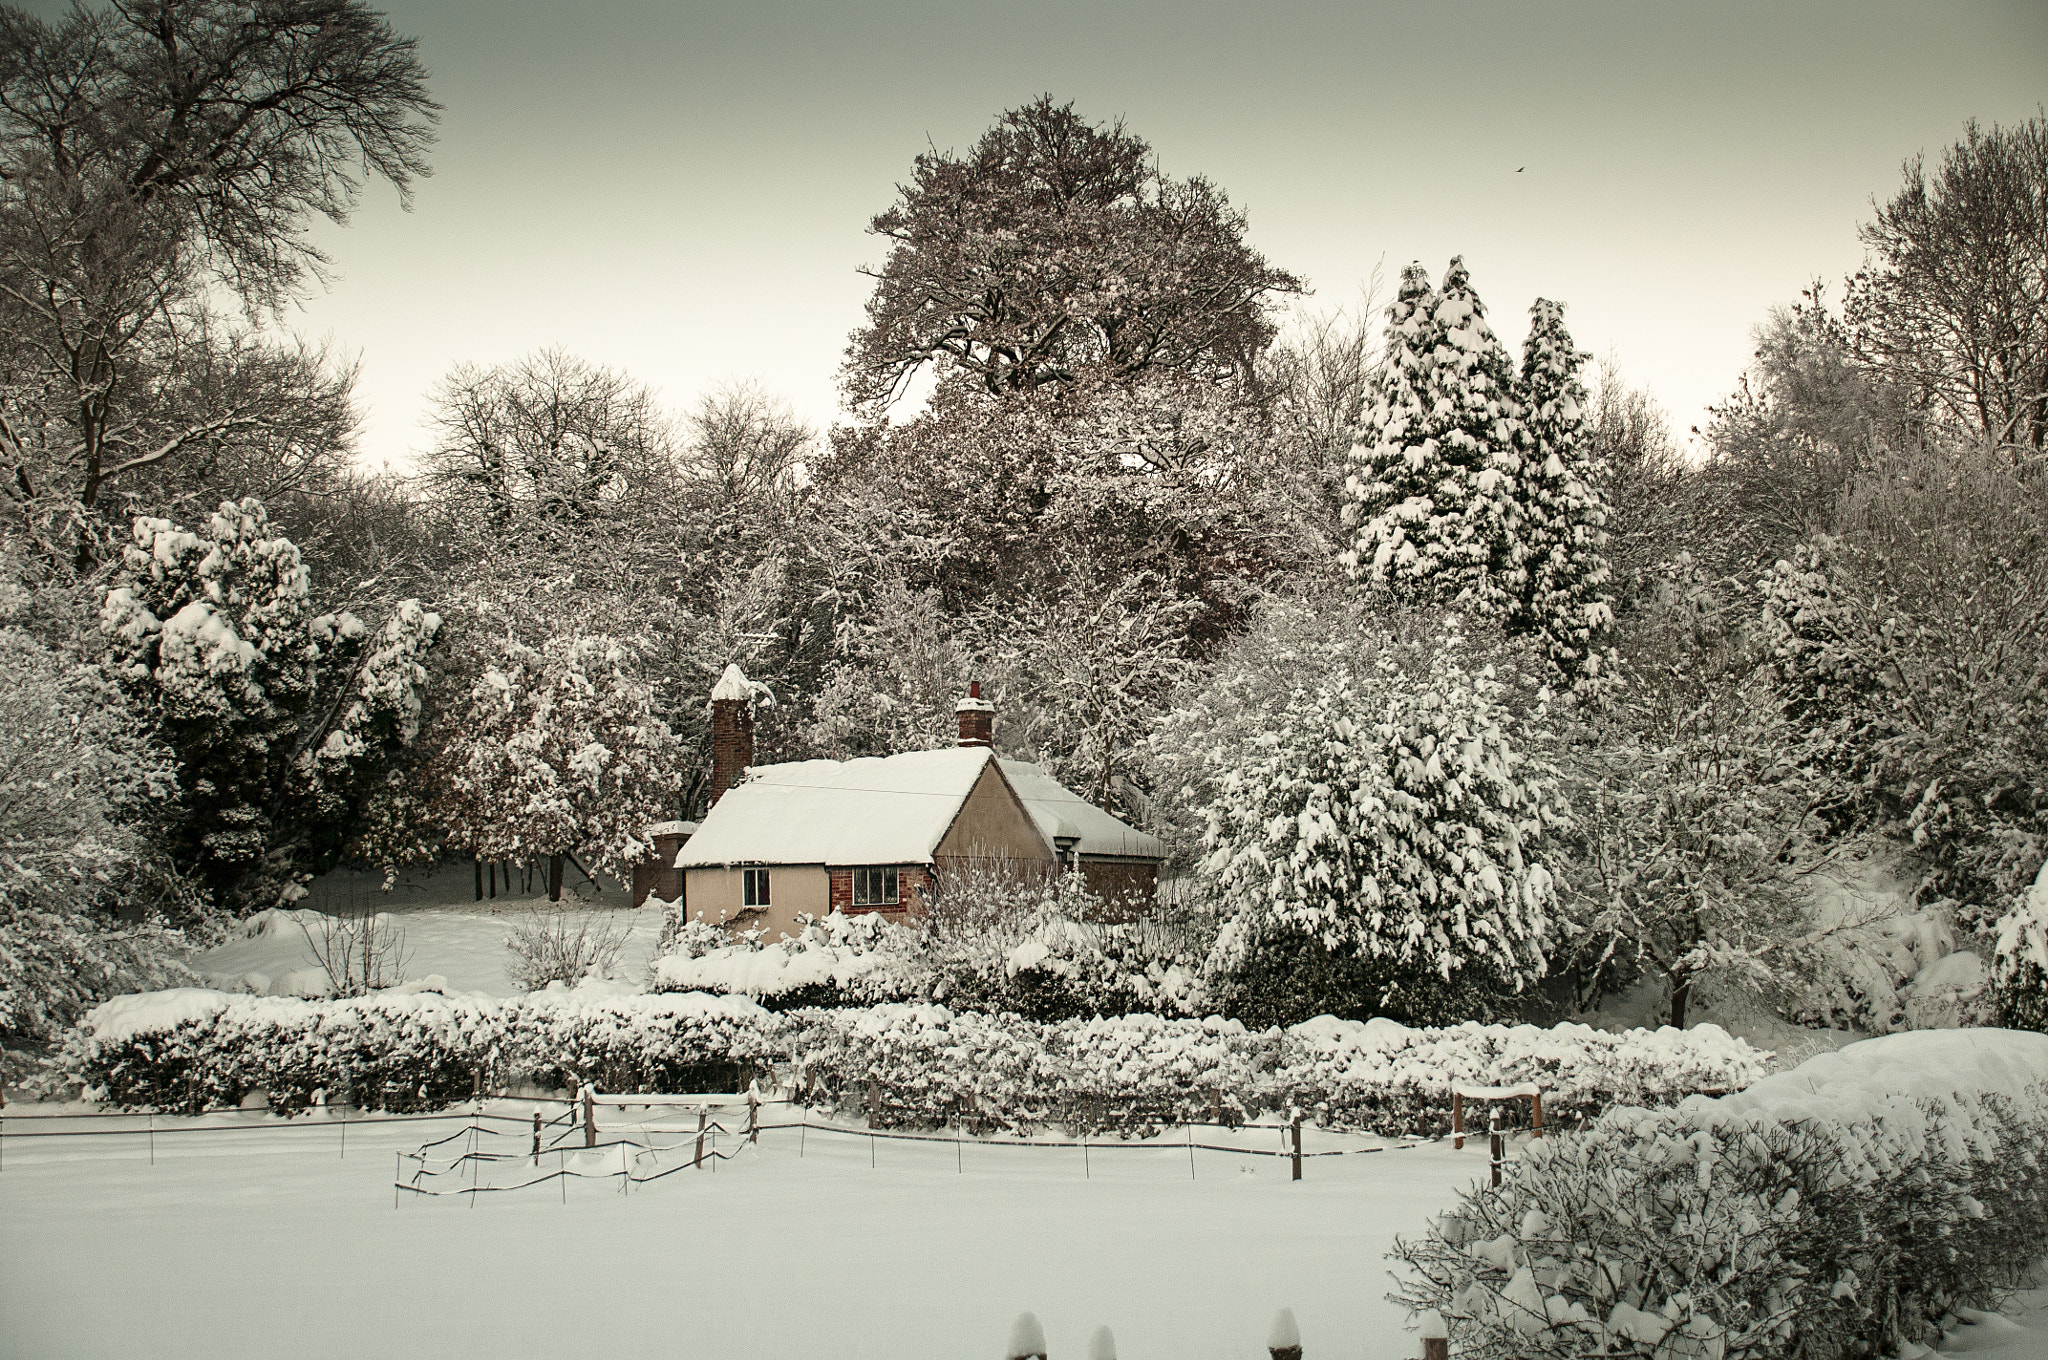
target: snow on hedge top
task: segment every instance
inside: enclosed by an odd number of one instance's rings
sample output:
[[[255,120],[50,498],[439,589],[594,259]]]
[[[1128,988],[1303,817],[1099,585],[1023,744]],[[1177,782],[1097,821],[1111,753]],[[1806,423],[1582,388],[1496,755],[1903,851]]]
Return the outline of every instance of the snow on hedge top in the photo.
[[[1970,1028],[1912,1031],[1859,1041],[1836,1051],[1817,1055],[1792,1070],[1771,1075],[1738,1093],[1717,1099],[1695,1098],[1683,1106],[1704,1128],[1761,1117],[1778,1121],[1813,1120],[1835,1123],[1869,1122],[1897,1112],[1903,1105],[1928,1102],[1945,1109],[1959,1099],[1989,1095],[2048,1101],[2048,1034],[2002,1029]]]
[[[82,1020],[80,1026],[104,1043],[124,1042],[139,1034],[167,1032],[185,1023],[209,1019],[225,1010],[234,997],[226,993],[200,988],[179,988],[161,991],[118,996],[92,1009]]]
[[[986,747],[958,747],[846,761],[816,760],[753,767],[751,778],[726,792],[676,858],[678,868],[721,866],[747,862],[786,864],[927,864],[992,756]]]
[[[1065,787],[1035,763],[1001,758],[1000,767],[1049,842],[1059,834],[1079,834],[1078,850],[1083,855],[1108,855],[1155,859],[1165,858],[1164,844],[1156,837],[1137,830]]]

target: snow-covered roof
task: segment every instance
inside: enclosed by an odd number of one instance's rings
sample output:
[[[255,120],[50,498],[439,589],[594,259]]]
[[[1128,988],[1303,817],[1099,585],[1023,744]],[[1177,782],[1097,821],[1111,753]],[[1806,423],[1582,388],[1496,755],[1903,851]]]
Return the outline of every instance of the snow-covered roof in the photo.
[[[1158,838],[1138,830],[1071,791],[1034,763],[1002,758],[1002,770],[1049,841],[1057,835],[1079,833],[1078,851],[1083,855],[1104,855],[1164,859],[1165,847]]]
[[[847,865],[928,863],[992,756],[987,747],[959,747],[845,761],[817,760],[752,767],[751,777],[724,793],[675,860],[678,868],[754,863]]]
[[[645,830],[645,834],[650,837],[666,835],[692,835],[697,829],[697,823],[689,821],[671,820],[648,825]]]

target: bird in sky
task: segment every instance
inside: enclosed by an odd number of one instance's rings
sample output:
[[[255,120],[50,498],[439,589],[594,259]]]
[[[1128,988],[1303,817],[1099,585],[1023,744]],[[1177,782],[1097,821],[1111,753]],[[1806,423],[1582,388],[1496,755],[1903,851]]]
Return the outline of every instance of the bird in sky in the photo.
[[[1523,173],[1526,167],[1518,167],[1516,173],[1518,174]]]

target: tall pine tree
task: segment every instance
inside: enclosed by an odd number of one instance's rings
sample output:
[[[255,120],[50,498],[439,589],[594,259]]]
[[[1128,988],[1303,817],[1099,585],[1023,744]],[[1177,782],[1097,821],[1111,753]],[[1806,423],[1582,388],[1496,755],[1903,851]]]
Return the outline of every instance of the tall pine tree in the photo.
[[[1575,350],[1563,322],[1563,304],[1539,298],[1530,306],[1531,330],[1525,346],[1518,393],[1523,439],[1520,494],[1525,575],[1521,592],[1506,620],[1508,631],[1538,636],[1552,664],[1571,680],[1599,674],[1599,639],[1612,620],[1608,565],[1603,552],[1607,507],[1602,490],[1603,470],[1586,435],[1587,394],[1577,375],[1587,356]]]
[[[1492,619],[1512,613],[1527,584],[1518,492],[1523,442],[1512,359],[1491,330],[1461,257],[1453,258],[1441,293],[1433,292],[1420,264],[1408,265],[1389,315],[1385,361],[1367,393],[1367,414],[1349,460],[1347,519],[1357,530],[1343,561],[1352,574],[1418,598],[1457,604]]]

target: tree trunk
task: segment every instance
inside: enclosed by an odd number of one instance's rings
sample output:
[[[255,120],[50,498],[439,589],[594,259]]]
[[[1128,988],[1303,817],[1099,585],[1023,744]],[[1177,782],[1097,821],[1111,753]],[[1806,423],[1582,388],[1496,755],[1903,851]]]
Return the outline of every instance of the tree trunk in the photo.
[[[497,895],[498,871],[497,861],[490,861],[488,866],[489,880],[489,896],[493,901]]]
[[[1690,987],[1690,973],[1682,976],[1674,976],[1671,985],[1669,1022],[1673,1028],[1683,1030],[1686,1025],[1686,1016]]]
[[[473,865],[475,880],[475,900],[480,902],[485,900],[484,873],[482,860],[473,858]]]
[[[550,856],[548,878],[549,900],[556,903],[560,902],[562,893],[564,854],[557,853]]]

